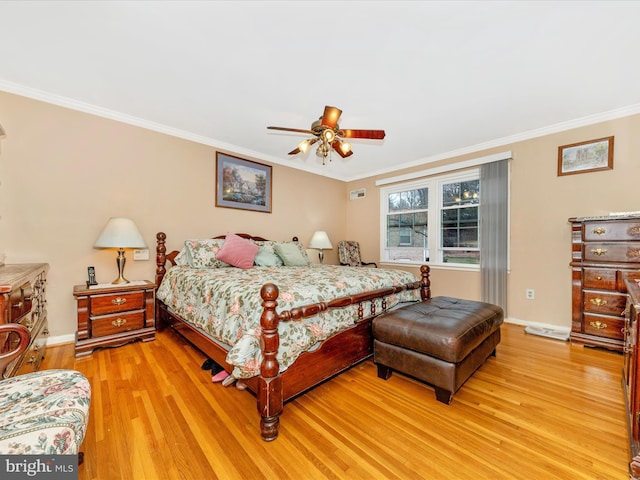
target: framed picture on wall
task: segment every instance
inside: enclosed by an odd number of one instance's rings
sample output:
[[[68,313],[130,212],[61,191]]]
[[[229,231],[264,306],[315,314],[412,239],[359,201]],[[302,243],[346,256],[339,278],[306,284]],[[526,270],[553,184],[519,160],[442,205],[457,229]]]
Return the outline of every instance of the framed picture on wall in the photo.
[[[614,136],[562,146],[558,150],[558,176],[613,169],[613,158]]]
[[[272,187],[272,167],[267,165],[216,152],[216,206],[220,207],[240,209],[271,213]]]

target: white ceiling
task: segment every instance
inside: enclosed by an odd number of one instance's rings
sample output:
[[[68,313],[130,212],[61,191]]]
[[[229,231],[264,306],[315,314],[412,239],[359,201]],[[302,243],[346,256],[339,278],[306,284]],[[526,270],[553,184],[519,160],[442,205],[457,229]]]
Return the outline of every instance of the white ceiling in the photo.
[[[528,1],[495,2],[483,1],[279,1],[102,1],[5,1],[0,1],[0,89],[154,129],[269,162],[282,164],[343,180],[352,180],[438,159],[640,111],[640,1]],[[333,161],[324,167],[312,150],[305,155],[286,155],[306,136],[267,130],[268,125],[307,129],[322,114],[325,104],[342,108],[341,128],[386,130],[385,141],[352,140],[354,155],[345,160],[334,154]]]

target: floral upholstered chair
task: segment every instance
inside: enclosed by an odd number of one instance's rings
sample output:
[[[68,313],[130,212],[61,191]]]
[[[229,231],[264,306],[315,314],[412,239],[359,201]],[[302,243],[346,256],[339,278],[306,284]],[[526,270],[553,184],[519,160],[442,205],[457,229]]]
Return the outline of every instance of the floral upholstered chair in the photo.
[[[80,372],[72,370],[43,370],[0,380],[0,455],[36,455],[59,454],[78,455],[78,461],[82,464],[82,454],[79,450],[85,436],[88,420],[91,392],[89,381]],[[4,372],[7,365],[23,352],[29,345],[29,331],[20,324],[11,323],[0,325],[0,372]],[[17,334],[19,341],[14,341]]]
[[[363,262],[361,259],[359,243],[356,241],[339,241],[338,244],[339,261],[341,265],[360,267],[364,266],[371,265],[377,268],[377,264],[374,262]]]

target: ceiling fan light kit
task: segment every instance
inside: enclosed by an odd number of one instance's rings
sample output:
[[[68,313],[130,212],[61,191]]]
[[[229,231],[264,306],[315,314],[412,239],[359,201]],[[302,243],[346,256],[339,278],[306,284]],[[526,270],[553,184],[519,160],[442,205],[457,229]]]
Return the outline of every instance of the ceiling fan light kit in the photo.
[[[305,154],[314,143],[320,142],[316,150],[316,155],[323,159],[323,166],[328,156],[331,162],[330,154],[334,151],[343,158],[351,156],[353,152],[349,143],[343,140],[343,138],[356,138],[380,140],[384,139],[385,135],[384,130],[366,130],[340,129],[338,124],[342,111],[336,107],[329,106],[325,106],[324,113],[320,118],[312,123],[310,130],[270,126],[266,127],[269,129],[310,134],[316,138],[306,139],[299,143],[297,147],[288,154],[293,155],[300,153]]]

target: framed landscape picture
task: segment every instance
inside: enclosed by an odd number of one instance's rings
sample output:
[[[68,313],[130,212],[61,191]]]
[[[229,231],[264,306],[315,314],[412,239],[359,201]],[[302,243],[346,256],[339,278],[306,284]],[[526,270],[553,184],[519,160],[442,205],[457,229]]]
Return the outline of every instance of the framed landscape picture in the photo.
[[[272,167],[267,165],[216,152],[216,206],[221,207],[249,210],[271,213],[272,187]]]
[[[562,146],[558,150],[558,176],[590,172],[604,170],[609,170],[613,168],[613,158],[614,136]]]

